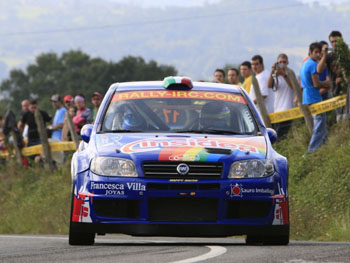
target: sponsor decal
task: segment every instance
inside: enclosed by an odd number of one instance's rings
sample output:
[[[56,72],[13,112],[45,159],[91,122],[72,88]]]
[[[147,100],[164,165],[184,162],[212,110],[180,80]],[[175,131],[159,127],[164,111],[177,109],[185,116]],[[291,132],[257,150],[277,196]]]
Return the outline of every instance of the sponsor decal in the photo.
[[[96,138],[98,146],[99,145],[104,146],[113,145],[119,142],[123,137],[123,136],[118,134],[114,134],[112,135],[98,135]]]
[[[198,182],[198,179],[169,179],[169,182]]]
[[[251,188],[244,188],[241,184],[235,183],[237,184],[230,184],[230,196],[233,197],[240,197],[242,198],[244,194],[265,194],[272,195],[274,194],[274,190],[269,188],[257,188],[259,187]]]
[[[164,148],[183,148],[187,150],[193,148],[198,148],[202,150],[205,147],[221,148],[225,148],[233,150],[238,150],[244,152],[259,153],[259,149],[252,145],[248,145],[236,143],[232,142],[218,138],[213,138],[207,139],[201,138],[197,139],[189,138],[182,139],[178,138],[177,139],[161,138],[149,138],[151,139],[146,139],[132,142],[125,145],[120,150],[125,153],[132,153],[153,151],[157,150],[158,151]],[[167,158],[170,160],[180,160],[180,158],[192,159],[196,160],[196,155],[178,154]]]
[[[275,200],[275,205],[274,216],[273,225],[282,225],[289,224],[289,220],[288,213],[289,213],[288,208],[288,200],[286,200],[284,196],[276,199]]]
[[[88,195],[80,194],[78,196],[74,196],[73,206],[72,217],[72,221],[75,222],[92,222],[90,215],[90,202],[89,197]]]
[[[139,99],[148,99],[167,98],[171,98],[194,99],[205,99],[214,100],[235,102],[239,103],[246,104],[245,99],[240,95],[235,94],[231,93],[218,92],[204,91],[190,91],[168,90],[153,90],[151,91],[140,91],[124,92],[116,93],[113,97],[112,101],[132,100]]]
[[[125,195],[125,191],[138,191],[138,192],[142,191],[146,191],[146,185],[136,182],[118,183],[109,183],[91,182],[90,188],[91,190],[100,191],[102,190],[102,193],[104,193],[104,195]]]

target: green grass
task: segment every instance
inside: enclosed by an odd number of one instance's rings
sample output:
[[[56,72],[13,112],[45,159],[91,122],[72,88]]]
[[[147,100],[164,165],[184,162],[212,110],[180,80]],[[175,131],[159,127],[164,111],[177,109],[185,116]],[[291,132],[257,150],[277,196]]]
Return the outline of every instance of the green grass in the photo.
[[[0,171],[0,194],[0,233],[22,234],[26,233],[39,234],[64,234],[68,233],[71,193],[71,181],[69,164],[54,171],[48,171],[39,166],[29,168],[19,167],[14,163],[7,163],[6,166],[2,165]]]
[[[274,144],[274,148],[288,158],[290,168],[289,185],[291,233],[291,239],[300,240],[350,241],[350,122],[332,125],[328,130],[329,134],[328,141],[318,151],[303,158],[302,156],[307,150],[310,136],[302,121],[296,121],[287,138]],[[29,233],[34,234],[68,234],[71,192],[70,163],[52,172],[45,170],[39,166],[28,168],[19,167],[14,163],[0,164],[0,233],[13,234]]]

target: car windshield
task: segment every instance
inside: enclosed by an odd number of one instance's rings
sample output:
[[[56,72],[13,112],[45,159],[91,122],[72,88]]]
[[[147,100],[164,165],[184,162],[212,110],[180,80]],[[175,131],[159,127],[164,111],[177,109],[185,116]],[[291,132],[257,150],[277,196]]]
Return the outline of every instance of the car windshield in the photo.
[[[103,119],[100,132],[163,132],[188,133],[229,134],[256,134],[256,125],[252,115],[243,96],[239,94],[225,92],[169,90],[152,90],[150,91],[141,91],[115,92]]]

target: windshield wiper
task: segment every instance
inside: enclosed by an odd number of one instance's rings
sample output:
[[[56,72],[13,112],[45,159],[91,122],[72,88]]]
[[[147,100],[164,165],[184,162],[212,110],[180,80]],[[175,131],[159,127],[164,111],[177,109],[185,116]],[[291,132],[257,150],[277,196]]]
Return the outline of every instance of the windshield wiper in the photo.
[[[104,130],[99,132],[98,133],[98,134],[105,133],[135,133],[144,132],[141,130]]]
[[[208,129],[204,130],[184,130],[176,131],[176,133],[192,133],[209,134],[228,134],[241,135],[245,135],[248,133],[234,132],[236,131],[225,130],[211,129]]]

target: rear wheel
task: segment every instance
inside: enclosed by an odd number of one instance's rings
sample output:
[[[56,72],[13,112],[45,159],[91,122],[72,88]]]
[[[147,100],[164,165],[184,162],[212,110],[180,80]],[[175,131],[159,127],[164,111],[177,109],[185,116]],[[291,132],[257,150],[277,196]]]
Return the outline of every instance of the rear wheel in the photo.
[[[72,191],[71,211],[70,215],[70,219],[69,238],[69,245],[93,245],[95,240],[95,233],[89,233],[79,232],[75,231],[73,226],[72,225],[72,220],[74,201],[74,191]]]

